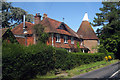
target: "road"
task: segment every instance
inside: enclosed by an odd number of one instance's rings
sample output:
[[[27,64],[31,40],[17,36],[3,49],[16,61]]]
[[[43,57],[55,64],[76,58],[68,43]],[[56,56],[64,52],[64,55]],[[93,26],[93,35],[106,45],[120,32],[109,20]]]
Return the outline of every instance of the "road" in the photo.
[[[79,78],[80,79],[80,78],[88,78],[89,79],[89,78],[92,78],[92,80],[93,80],[93,78],[99,78],[100,79],[100,78],[117,78],[117,80],[120,80],[119,78],[120,78],[120,62],[118,62],[114,64],[111,64],[112,65],[106,66],[107,67],[101,68],[96,70],[98,70],[90,71],[91,72],[85,73],[85,74],[81,74],[77,76],[72,77],[72,79],[75,78],[77,79]],[[91,79],[90,80],[91,80]]]

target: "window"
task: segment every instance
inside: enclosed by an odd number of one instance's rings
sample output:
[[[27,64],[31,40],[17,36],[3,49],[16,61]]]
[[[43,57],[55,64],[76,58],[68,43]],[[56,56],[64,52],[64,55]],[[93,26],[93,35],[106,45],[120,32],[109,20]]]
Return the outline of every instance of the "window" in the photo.
[[[64,23],[60,23],[62,24],[56,29],[60,29],[68,31],[67,30],[67,29]]]
[[[60,35],[58,33],[56,36],[56,42],[61,42],[60,39]]]
[[[66,36],[64,36],[64,43],[68,43],[68,37]]]
[[[82,40],[80,40],[80,45],[84,45],[82,43]]]
[[[74,44],[74,39],[75,38],[71,37],[71,44]]]

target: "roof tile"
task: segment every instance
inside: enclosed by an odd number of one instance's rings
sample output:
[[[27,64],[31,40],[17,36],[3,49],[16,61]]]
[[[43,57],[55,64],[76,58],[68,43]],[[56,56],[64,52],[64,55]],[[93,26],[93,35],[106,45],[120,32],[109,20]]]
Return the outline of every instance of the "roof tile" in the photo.
[[[17,35],[24,34],[23,31],[23,23],[20,24],[14,28],[12,30],[13,34],[19,34]],[[25,22],[25,26],[27,26],[26,31],[27,29],[27,34],[33,34],[33,26],[35,25],[29,22]]]
[[[80,37],[81,35],[83,39],[98,39],[98,38],[95,33],[93,29],[88,21],[82,21],[82,24],[81,24],[79,29],[78,29],[77,33]]]

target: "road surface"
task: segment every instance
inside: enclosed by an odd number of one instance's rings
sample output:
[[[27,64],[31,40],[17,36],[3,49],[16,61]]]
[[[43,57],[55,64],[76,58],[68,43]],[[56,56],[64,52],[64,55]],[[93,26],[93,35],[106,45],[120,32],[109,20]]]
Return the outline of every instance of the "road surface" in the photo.
[[[120,80],[120,62],[118,62],[114,64],[112,64],[103,68],[97,69],[98,70],[90,71],[90,72],[84,74],[81,74],[77,76],[72,77],[72,79],[75,78],[79,80],[79,79],[82,80],[82,79],[79,78],[87,78],[87,80],[91,79],[90,80],[92,79],[92,80],[96,80],[98,78],[99,80],[100,78],[106,78],[106,80],[107,80],[107,78],[118,78],[114,80]],[[96,79],[93,79],[93,78],[96,78]],[[70,79],[71,80],[71,79]],[[84,79],[83,79],[84,80]],[[109,80],[109,79],[108,79]]]

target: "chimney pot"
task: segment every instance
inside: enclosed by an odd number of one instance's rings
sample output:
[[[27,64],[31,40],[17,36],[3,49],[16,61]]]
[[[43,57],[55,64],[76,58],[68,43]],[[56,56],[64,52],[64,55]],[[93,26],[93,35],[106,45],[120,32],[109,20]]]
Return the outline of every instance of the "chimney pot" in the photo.
[[[40,16],[40,13],[37,13],[37,16]]]
[[[36,15],[37,17],[37,12]]]
[[[47,14],[44,13],[43,15],[43,19],[46,18],[47,18]]]
[[[35,21],[34,19],[35,24],[39,24],[41,21],[41,17],[40,13],[36,13],[36,15],[34,17]]]

